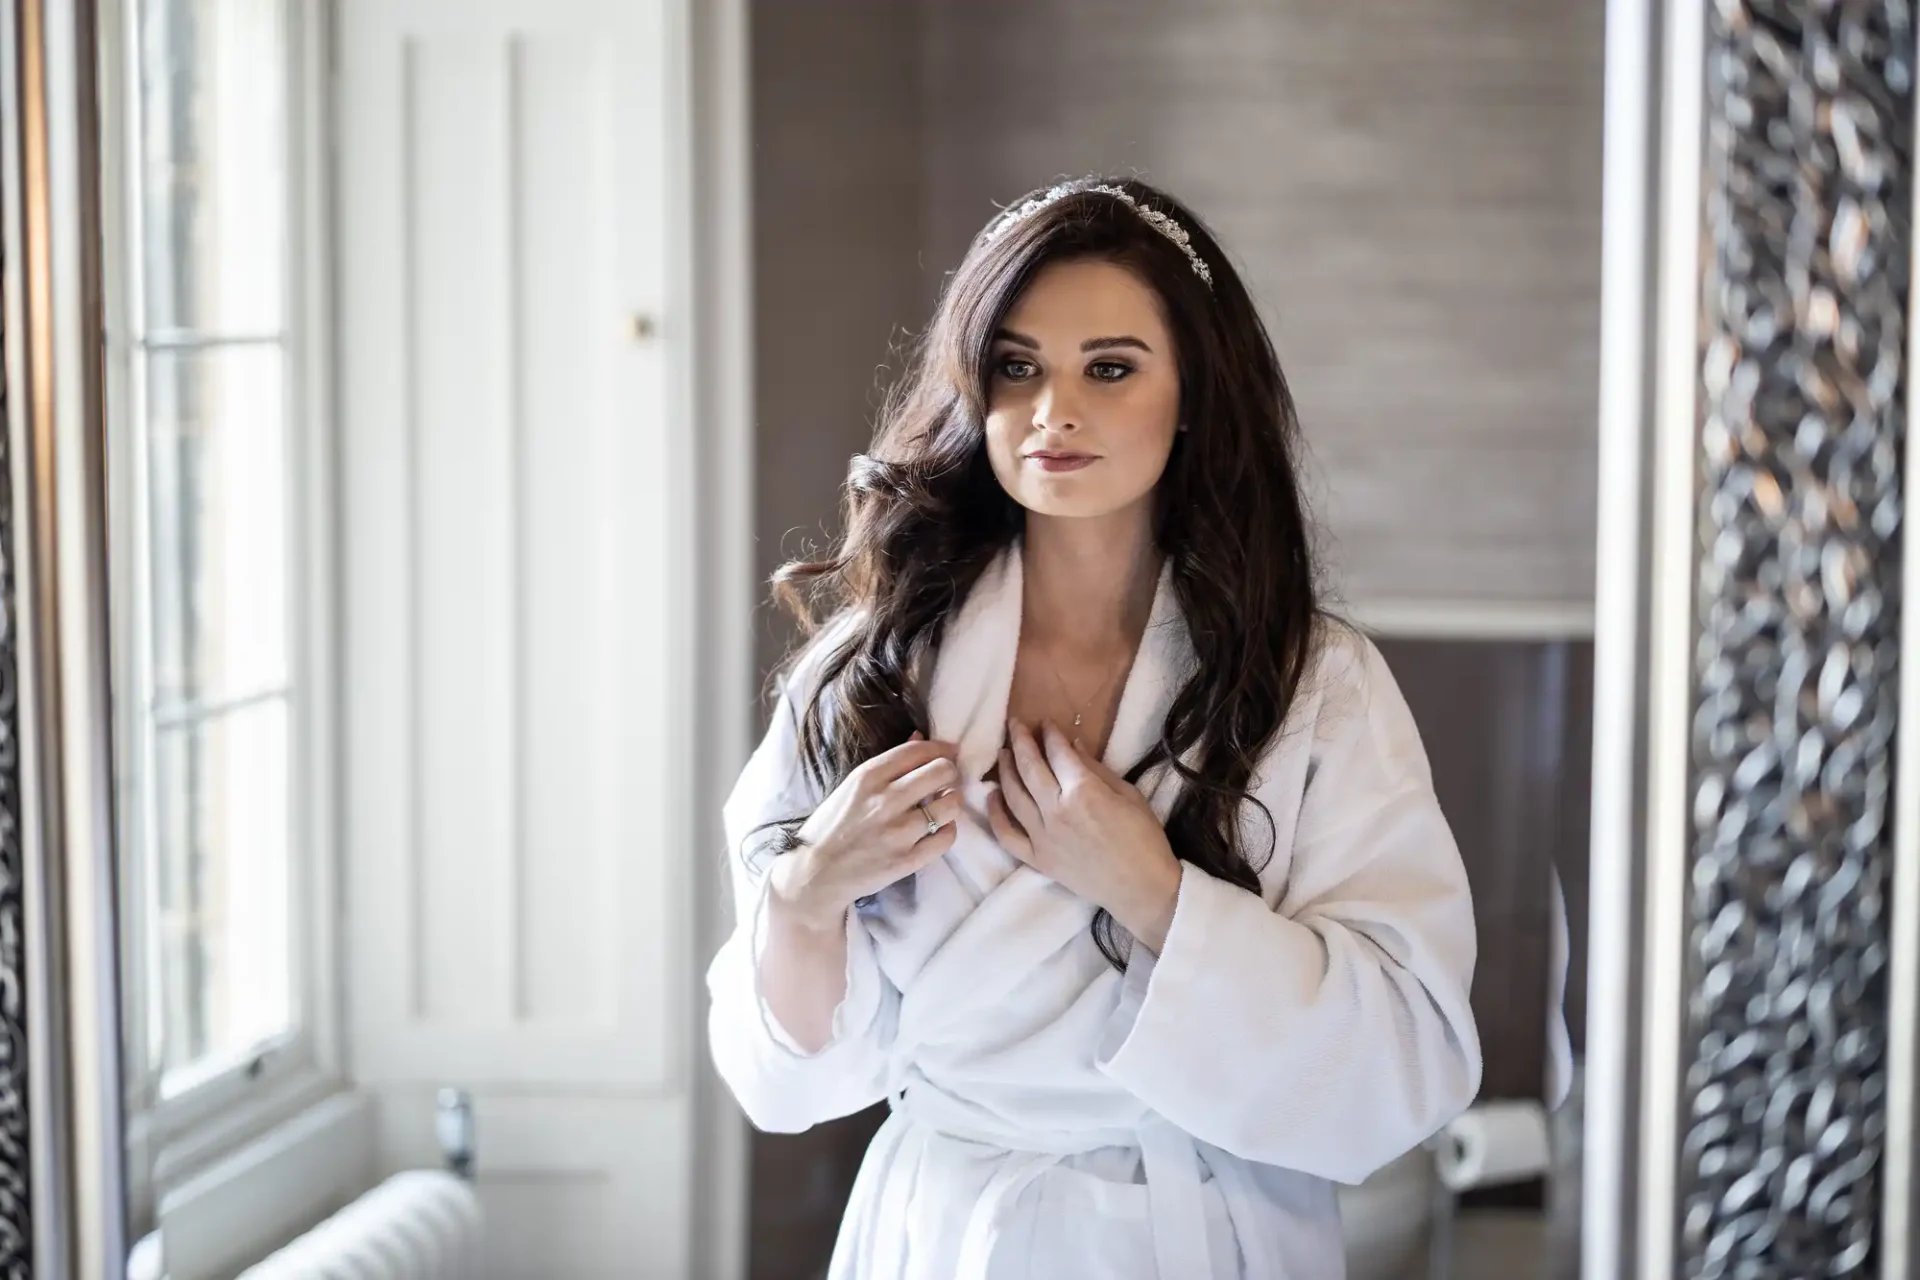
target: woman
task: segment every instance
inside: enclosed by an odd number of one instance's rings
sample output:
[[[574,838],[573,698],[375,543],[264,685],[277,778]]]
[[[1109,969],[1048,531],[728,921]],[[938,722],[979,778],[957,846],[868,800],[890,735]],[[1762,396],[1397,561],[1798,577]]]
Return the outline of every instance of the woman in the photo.
[[[1324,1280],[1344,1274],[1334,1182],[1356,1182],[1434,1133],[1475,1096],[1481,1059],[1467,999],[1476,945],[1468,886],[1408,710],[1374,647],[1321,613],[1294,461],[1298,431],[1287,387],[1249,294],[1202,223],[1169,196],[1134,180],[1085,180],[1034,194],[987,226],[950,282],[912,370],[848,482],[848,532],[836,556],[782,570],[784,594],[824,596],[833,616],[792,666],[771,726],[725,808],[740,924],[710,970],[712,1048],[720,1071],[757,1127],[794,1132],[890,1098],[894,1111],[868,1151],[833,1257],[835,1280],[1128,1277]]]

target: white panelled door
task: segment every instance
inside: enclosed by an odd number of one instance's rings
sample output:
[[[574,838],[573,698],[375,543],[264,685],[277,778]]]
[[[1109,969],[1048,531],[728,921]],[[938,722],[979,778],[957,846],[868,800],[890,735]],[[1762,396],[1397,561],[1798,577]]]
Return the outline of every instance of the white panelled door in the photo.
[[[681,1277],[688,1273],[689,1034],[694,973],[689,833],[692,823],[690,453],[685,415],[685,80],[677,0],[340,0],[334,66],[338,414],[343,439],[345,846],[348,1057],[356,1077],[379,1098],[386,1165],[434,1163],[433,1090],[458,1085],[476,1098],[478,1169],[496,1278]]]

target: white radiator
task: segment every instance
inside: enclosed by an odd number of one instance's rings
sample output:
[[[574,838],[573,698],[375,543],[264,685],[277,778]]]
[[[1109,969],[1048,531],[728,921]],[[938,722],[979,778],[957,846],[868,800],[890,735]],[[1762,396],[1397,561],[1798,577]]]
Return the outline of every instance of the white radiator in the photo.
[[[482,1274],[482,1217],[478,1199],[469,1183],[442,1171],[421,1170],[398,1173],[241,1275],[240,1280],[477,1280]]]

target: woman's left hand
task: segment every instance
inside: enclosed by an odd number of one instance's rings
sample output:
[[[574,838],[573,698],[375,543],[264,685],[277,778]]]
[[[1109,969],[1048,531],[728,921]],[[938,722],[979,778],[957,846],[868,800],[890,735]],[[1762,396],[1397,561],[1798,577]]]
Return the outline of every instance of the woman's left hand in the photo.
[[[1140,791],[1101,762],[1083,753],[1056,727],[1044,724],[1038,737],[1018,720],[1009,722],[1010,747],[1001,751],[997,785],[989,800],[988,815],[994,835],[1011,854],[1074,893],[1106,909],[1122,927],[1157,955],[1162,950],[1177,900],[1181,869],[1159,820]]]

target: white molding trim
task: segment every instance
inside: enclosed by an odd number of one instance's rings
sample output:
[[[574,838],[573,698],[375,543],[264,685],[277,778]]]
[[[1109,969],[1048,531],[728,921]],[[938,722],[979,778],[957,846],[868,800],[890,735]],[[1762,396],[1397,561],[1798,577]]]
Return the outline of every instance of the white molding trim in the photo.
[[[374,1182],[375,1116],[371,1099],[365,1094],[344,1091],[326,1099],[162,1195],[158,1212],[168,1280],[210,1280],[231,1275],[274,1252],[369,1188]]]
[[[1595,628],[1595,610],[1592,600],[1540,601],[1485,599],[1432,599],[1382,597],[1337,605],[1335,609],[1372,636],[1398,639],[1536,641],[1592,639]]]
[[[336,405],[333,173],[333,26],[338,20],[333,1],[291,4],[286,13],[290,57],[288,166],[295,177],[289,205],[289,233],[299,256],[288,263],[290,321],[295,341],[287,356],[289,424],[296,427],[288,442],[293,528],[302,559],[295,576],[300,604],[291,629],[298,694],[289,759],[303,785],[294,793],[294,874],[304,879],[303,909],[291,913],[300,965],[299,1016],[315,1070],[338,1076],[346,1075],[341,814],[345,795],[341,780],[340,523]]]
[[[1647,674],[1640,647],[1647,622],[1649,474],[1655,208],[1657,198],[1661,31],[1653,0],[1612,0],[1605,9],[1602,292],[1598,402],[1598,502],[1590,876],[1587,1052],[1582,1083],[1581,1273],[1596,1280],[1628,1280],[1634,1264],[1639,1110],[1634,1068],[1640,908],[1637,897],[1644,829],[1643,794],[1647,723],[1642,711]]]
[[[1920,770],[1902,763],[1920,760],[1920,626],[1915,626],[1916,602],[1920,602],[1920,554],[1915,553],[1912,522],[1904,523],[1901,597],[1899,713],[1896,730],[1891,839],[1892,870],[1888,912],[1890,957],[1888,987],[1887,1106],[1882,1167],[1885,1173],[1880,1229],[1881,1275],[1886,1280],[1911,1280],[1920,1275],[1920,1253],[1913,1236],[1920,1223],[1920,1169],[1916,1169],[1916,1117],[1920,1104],[1920,936]],[[1920,365],[1920,312],[1916,305],[1910,274],[1907,314],[1906,409],[1909,424],[1920,407],[1915,371]],[[1920,487],[1920,450],[1909,445],[1904,458],[1902,503],[1911,504]],[[1920,215],[1910,219],[1909,234],[1920,227]],[[1915,102],[1916,123],[1920,125],[1920,101]]]
[[[137,136],[136,95],[127,89],[138,82],[136,42],[127,38],[133,0],[101,0],[98,10],[102,233],[102,352],[105,382],[109,561],[109,648],[115,693],[113,713],[120,958],[123,992],[121,1001],[122,1067],[127,1135],[125,1184],[127,1224],[132,1235],[153,1226],[154,1198],[151,1175],[154,1136],[146,1116],[153,1081],[147,1065],[148,1007],[127,978],[145,961],[146,933],[138,906],[147,878],[144,858],[146,821],[140,811],[139,756],[141,752],[139,638],[146,633],[136,532],[145,522],[145,498],[134,433],[141,394],[133,363],[134,326],[126,322],[137,313],[141,287],[130,250],[137,237],[136,211],[130,198],[128,139]]]
[[[742,1280],[748,1256],[749,1130],[708,1053],[703,967],[731,930],[731,888],[720,854],[726,844],[719,817],[725,796],[751,749],[757,714],[753,621],[757,597],[753,555],[754,433],[750,15],[747,0],[676,0],[676,13],[687,51],[689,123],[680,140],[691,149],[693,401],[697,448],[696,521],[700,617],[696,685],[702,700],[692,836],[694,984],[689,1005],[693,1208],[689,1244],[692,1273],[718,1280]]]
[[[1664,1280],[1677,1272],[1686,987],[1686,904],[1689,891],[1689,796],[1696,629],[1697,520],[1702,163],[1704,142],[1705,0],[1672,0],[1662,6],[1658,178],[1651,411],[1646,424],[1651,483],[1646,589],[1644,785],[1647,809],[1641,839],[1640,989],[1638,993],[1639,1095],[1635,1173],[1637,1248],[1634,1272],[1643,1280]]]
[[[129,1127],[132,1138],[145,1145],[149,1153],[148,1177],[155,1197],[163,1198],[168,1191],[195,1178],[232,1153],[268,1138],[277,1128],[294,1122],[312,1107],[349,1089],[347,1080],[306,1066],[274,1072],[250,1083],[251,1089],[240,1088],[241,1080],[221,1081],[230,1087],[212,1090],[190,1099],[191,1108],[186,1114],[151,1111],[133,1118]],[[222,1105],[210,1109],[208,1092]]]

